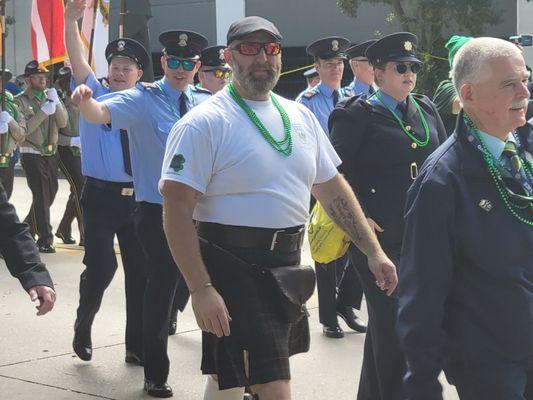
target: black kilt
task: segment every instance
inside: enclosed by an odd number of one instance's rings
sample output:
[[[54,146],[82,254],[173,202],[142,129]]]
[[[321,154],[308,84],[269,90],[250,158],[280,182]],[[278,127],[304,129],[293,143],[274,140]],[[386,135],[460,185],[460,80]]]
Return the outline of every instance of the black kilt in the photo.
[[[309,350],[310,341],[308,320],[306,315],[295,323],[284,322],[279,316],[276,306],[272,282],[238,264],[232,257],[202,242],[201,247],[203,258],[215,287],[224,299],[232,320],[230,324],[230,336],[219,338],[212,334],[204,332],[202,340],[203,352],[201,369],[203,374],[217,375],[220,390],[290,379],[289,357]],[[286,254],[281,254],[266,250],[247,249],[224,246],[225,249],[248,262],[267,267],[298,265],[300,260],[300,251]]]

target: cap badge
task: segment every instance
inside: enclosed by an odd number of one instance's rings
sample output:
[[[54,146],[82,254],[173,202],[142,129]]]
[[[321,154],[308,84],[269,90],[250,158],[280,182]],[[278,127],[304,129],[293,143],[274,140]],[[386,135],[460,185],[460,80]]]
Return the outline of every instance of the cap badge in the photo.
[[[224,62],[225,62],[224,51],[224,49],[220,49],[219,52],[219,59]]]
[[[125,42],[122,40],[121,40],[117,42],[117,49],[119,52],[124,51],[125,47]]]
[[[409,41],[405,41],[404,44],[404,49],[407,51],[411,51],[413,48],[413,44]]]
[[[339,49],[339,42],[337,40],[333,40],[331,43],[332,52],[333,51],[338,51]]]
[[[187,46],[188,35],[184,33],[183,33],[179,35],[179,40],[178,44],[180,47],[184,47]]]

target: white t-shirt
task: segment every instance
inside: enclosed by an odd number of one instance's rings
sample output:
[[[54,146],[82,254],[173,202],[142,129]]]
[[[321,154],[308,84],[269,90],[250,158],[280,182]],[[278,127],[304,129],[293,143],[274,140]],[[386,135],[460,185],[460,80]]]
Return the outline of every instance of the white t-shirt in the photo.
[[[176,181],[192,187],[203,194],[194,211],[194,220],[241,226],[273,228],[284,228],[306,224],[309,213],[310,191],[313,184],[323,183],[333,178],[341,161],[313,114],[304,106],[276,95],[277,99],[290,118],[293,144],[292,154],[288,156],[279,153],[268,143],[238,104],[234,102],[227,90],[225,88],[192,110],[172,128],[167,143],[160,185],[166,180]],[[281,117],[271,100],[262,102],[246,101],[271,134],[278,140],[285,137]]]

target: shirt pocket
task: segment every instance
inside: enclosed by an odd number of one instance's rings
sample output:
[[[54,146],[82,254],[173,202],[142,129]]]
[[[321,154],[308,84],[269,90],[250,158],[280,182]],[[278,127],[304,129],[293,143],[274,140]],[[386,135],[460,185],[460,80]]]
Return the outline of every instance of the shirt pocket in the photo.
[[[173,122],[158,122],[157,125],[158,132],[163,135],[168,136],[168,135],[174,124]]]

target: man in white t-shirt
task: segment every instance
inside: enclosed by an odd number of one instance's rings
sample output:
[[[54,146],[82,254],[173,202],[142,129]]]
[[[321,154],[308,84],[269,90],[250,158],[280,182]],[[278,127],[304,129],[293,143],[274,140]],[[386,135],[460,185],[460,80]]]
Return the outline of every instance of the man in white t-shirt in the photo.
[[[306,316],[293,323],[285,322],[276,309],[274,286],[254,274],[252,264],[268,268],[298,265],[311,192],[323,205],[335,222],[347,232],[355,243],[369,257],[369,266],[376,277],[376,284],[389,294],[394,290],[397,280],[395,267],[383,252],[369,226],[353,193],[336,168],[340,161],[315,117],[305,106],[270,93],[279,78],[281,67],[281,35],[272,23],[260,17],[247,17],[232,24],[229,28],[224,56],[234,71],[233,83],[191,111],[173,127],[168,140],[160,184],[164,200],[164,222],[167,239],[174,258],[187,282],[197,322],[203,333],[202,373],[209,375],[204,399],[242,400],[243,386],[249,386],[261,400],[287,400],[291,398],[289,356],[309,350],[309,330]],[[196,230],[192,219],[198,221]]]

